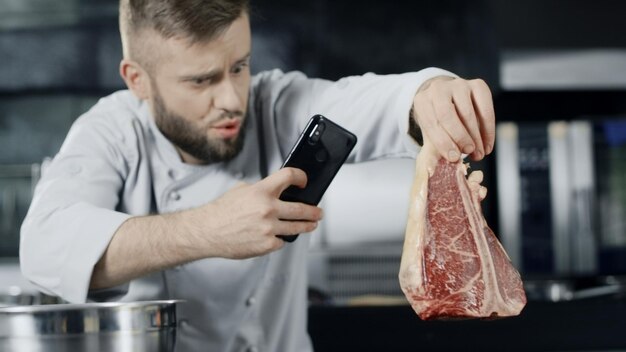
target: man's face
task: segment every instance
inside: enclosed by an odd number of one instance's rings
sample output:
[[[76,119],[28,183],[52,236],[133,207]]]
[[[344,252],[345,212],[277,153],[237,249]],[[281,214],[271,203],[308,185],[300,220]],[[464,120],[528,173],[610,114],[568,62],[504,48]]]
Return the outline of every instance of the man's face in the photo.
[[[210,42],[200,42],[190,46],[186,39],[176,38],[167,39],[157,38],[155,42],[160,53],[158,62],[150,77],[151,93],[151,102],[156,124],[165,136],[176,146],[185,162],[194,163],[210,163],[230,160],[239,153],[243,145],[243,126],[246,113],[250,81],[249,63],[251,46],[251,37],[248,16],[244,15],[231,24],[227,30]]]

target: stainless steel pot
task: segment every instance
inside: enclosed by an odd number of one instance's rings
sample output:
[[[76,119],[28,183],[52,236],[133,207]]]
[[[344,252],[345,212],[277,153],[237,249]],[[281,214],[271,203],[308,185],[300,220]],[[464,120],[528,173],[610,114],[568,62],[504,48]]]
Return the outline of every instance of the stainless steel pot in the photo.
[[[2,292],[0,295],[0,307],[19,306],[32,305],[36,303],[37,296],[33,294],[21,293],[10,293],[12,292],[6,293]]]
[[[110,351],[123,352],[128,351],[165,352],[174,351],[176,328],[176,301],[142,301],[144,302],[114,303],[61,304],[50,305],[22,306],[0,308],[0,351],[20,351],[47,352]]]

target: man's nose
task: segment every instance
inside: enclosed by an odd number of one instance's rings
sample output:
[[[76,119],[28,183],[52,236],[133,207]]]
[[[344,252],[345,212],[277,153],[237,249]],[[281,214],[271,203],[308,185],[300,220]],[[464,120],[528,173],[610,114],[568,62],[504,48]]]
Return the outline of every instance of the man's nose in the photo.
[[[215,107],[221,110],[226,111],[232,112],[241,111],[242,107],[242,101],[239,95],[236,87],[234,83],[231,79],[226,78],[220,82],[220,86],[216,93],[215,100]]]

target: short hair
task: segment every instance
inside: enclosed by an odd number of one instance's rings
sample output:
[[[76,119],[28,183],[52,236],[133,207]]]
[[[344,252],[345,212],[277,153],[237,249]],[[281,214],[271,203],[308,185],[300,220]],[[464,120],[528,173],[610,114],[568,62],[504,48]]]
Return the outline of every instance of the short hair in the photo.
[[[188,39],[191,44],[204,41],[210,41],[224,31],[238,18],[245,12],[249,11],[248,0],[120,0],[119,13],[119,22],[124,54],[124,57],[137,61],[141,64],[151,65],[147,57],[151,57],[154,53],[145,53],[150,49],[145,47],[144,42],[140,37],[147,31],[153,31],[166,39],[177,37]]]

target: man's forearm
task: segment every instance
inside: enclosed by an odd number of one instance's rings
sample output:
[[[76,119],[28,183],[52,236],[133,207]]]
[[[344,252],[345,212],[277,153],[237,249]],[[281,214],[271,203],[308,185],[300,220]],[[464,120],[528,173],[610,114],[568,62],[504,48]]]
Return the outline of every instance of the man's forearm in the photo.
[[[94,268],[90,284],[91,289],[105,288],[119,285],[141,276],[204,257],[200,246],[193,245],[192,237],[184,224],[185,213],[180,213],[130,218],[118,228],[105,252]]]
[[[322,216],[321,208],[302,203],[279,201],[278,196],[289,186],[305,187],[307,179],[303,171],[291,168],[284,168],[252,185],[242,184],[228,191],[218,199],[205,205],[176,213],[132,218],[123,223],[116,231],[105,252],[94,267],[90,284],[90,289],[105,288],[119,285],[144,275],[203,258],[218,257],[233,259],[243,259],[264,255],[282,248],[284,242],[276,236],[313,232]]]

